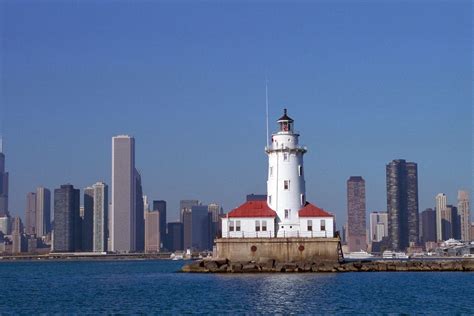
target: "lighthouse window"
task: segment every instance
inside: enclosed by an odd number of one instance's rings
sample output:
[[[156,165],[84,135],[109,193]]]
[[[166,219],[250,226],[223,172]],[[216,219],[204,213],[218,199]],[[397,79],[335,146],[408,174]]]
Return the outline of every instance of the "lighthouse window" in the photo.
[[[270,194],[268,197],[268,203],[271,204],[272,204],[272,197]]]
[[[258,220],[256,220],[255,225],[255,229],[257,232],[260,231],[260,221]]]
[[[298,172],[299,176],[302,176],[303,174],[303,166],[299,165],[298,168]]]
[[[267,221],[266,220],[262,220],[262,231],[267,231]]]
[[[234,231],[234,221],[229,221],[229,231],[232,231],[230,232]]]
[[[321,220],[321,229],[319,230],[323,231],[326,231],[326,225],[325,220]]]
[[[301,205],[303,205],[304,207],[305,203],[305,195],[303,194],[301,194]]]
[[[285,219],[289,219],[290,217],[290,210],[289,209],[285,209]]]
[[[270,167],[270,176],[273,176],[273,167]]]
[[[284,161],[288,161],[288,153],[284,153],[283,155],[283,159]]]
[[[236,231],[241,231],[241,224],[240,220],[237,220],[236,223]]]
[[[312,220],[308,220],[307,223],[307,229],[308,231],[312,231],[313,229],[313,227]]]
[[[290,188],[290,180],[284,180],[284,190],[289,190]]]

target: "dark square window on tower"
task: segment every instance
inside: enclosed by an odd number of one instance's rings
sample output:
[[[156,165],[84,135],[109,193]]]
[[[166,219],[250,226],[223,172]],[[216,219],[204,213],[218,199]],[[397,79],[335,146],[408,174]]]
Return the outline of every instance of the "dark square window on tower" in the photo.
[[[289,190],[290,188],[290,180],[284,180],[284,190]]]

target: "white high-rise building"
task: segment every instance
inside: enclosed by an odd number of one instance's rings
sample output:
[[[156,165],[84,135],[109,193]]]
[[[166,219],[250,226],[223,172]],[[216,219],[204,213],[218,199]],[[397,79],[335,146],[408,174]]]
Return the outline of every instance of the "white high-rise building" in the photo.
[[[108,186],[102,182],[98,182],[92,186],[93,194],[93,250],[95,252],[107,252],[107,242],[109,233],[108,230],[108,209],[109,205],[108,196]]]
[[[470,241],[472,237],[470,234],[471,229],[470,214],[470,209],[469,192],[461,190],[458,193],[458,213],[460,217],[461,235],[461,239],[464,241]]]
[[[276,212],[278,217],[277,228],[279,237],[288,236],[290,232],[295,232],[299,231],[299,211],[306,205],[304,172],[303,165],[303,156],[307,151],[306,147],[301,147],[298,142],[299,134],[294,132],[294,121],[287,114],[286,108],[284,114],[278,121],[279,127],[279,131],[273,134],[271,144],[266,150],[269,159],[267,189],[267,197],[269,207]]]
[[[370,241],[373,242],[379,242],[381,241],[383,237],[388,236],[388,213],[386,212],[374,212],[370,213]]]
[[[111,251],[116,252],[133,252],[136,248],[136,198],[135,157],[135,139],[127,135],[113,136],[112,143],[112,205],[111,220],[112,224],[110,233],[111,237]]]
[[[442,212],[446,212],[447,202],[447,198],[445,194],[444,193],[440,193],[436,195],[436,229],[437,241],[443,241],[442,224]]]
[[[46,236],[51,230],[51,195],[50,190],[43,187],[38,187],[36,191],[36,235],[39,237]]]

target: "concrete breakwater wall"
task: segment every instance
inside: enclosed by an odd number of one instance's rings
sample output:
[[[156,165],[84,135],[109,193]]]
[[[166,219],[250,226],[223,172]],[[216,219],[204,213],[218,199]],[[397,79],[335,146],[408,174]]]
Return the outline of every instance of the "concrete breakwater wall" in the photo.
[[[232,262],[226,259],[208,259],[193,262],[184,266],[181,271],[193,273],[257,273],[261,272],[265,273],[298,272],[357,272],[414,271],[418,272],[425,271],[467,271],[474,272],[474,259],[446,260],[430,260],[425,261],[421,260],[393,261],[382,260],[378,261],[363,261],[339,263],[332,261],[289,263],[281,263],[274,260],[263,260],[259,262],[243,261],[245,262]]]
[[[272,258],[279,262],[306,262],[329,261],[338,261],[339,256],[338,252],[339,238],[294,238],[224,238],[216,239],[216,249],[218,258],[224,258],[236,262],[241,262],[250,261],[258,262],[267,258]]]

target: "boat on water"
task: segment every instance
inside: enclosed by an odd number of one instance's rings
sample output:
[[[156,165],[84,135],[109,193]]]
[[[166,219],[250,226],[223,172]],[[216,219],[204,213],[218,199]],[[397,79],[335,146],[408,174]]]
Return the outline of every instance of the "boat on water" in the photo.
[[[347,259],[366,259],[373,258],[374,256],[366,251],[360,250],[361,251],[351,252],[344,256]]]
[[[396,252],[387,250],[383,252],[383,259],[408,259],[409,257],[406,253],[402,252]]]

